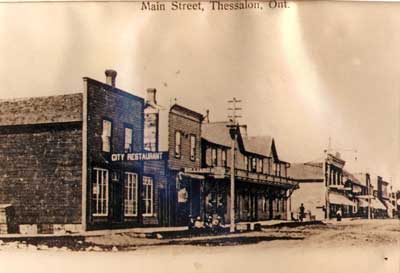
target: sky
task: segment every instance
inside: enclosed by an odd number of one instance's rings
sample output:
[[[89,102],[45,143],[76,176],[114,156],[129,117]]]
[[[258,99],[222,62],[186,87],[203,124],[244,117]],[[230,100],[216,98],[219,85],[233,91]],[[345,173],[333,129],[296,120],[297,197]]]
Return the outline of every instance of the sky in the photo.
[[[275,139],[280,157],[288,162],[307,162],[321,159],[331,140],[331,149],[339,152],[346,161],[346,168],[353,172],[369,172],[373,175],[380,175],[400,190],[400,150],[399,139],[400,95],[400,34],[397,29],[400,24],[400,3],[376,3],[312,1],[289,2],[290,8],[240,11],[210,11],[207,7],[205,12],[140,11],[140,3],[1,3],[0,9],[0,99],[35,96],[42,96],[81,92],[83,87],[82,76],[105,81],[104,70],[110,68],[118,70],[117,87],[143,97],[147,88],[157,88],[158,102],[167,108],[173,101],[202,113],[209,109],[211,121],[227,120],[227,101],[233,97],[242,99],[241,124],[247,124],[249,135],[272,135]]]

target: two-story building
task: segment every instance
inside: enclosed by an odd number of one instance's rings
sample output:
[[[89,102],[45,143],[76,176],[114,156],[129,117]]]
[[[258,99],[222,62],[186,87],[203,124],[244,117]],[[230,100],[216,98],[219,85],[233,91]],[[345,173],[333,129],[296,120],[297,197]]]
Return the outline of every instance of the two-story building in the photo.
[[[0,225],[3,232],[37,233],[70,232],[102,228],[129,227],[148,225],[159,225],[163,209],[160,205],[159,198],[164,194],[166,180],[152,172],[150,161],[156,162],[166,158],[166,154],[144,150],[144,99],[115,87],[116,71],[106,70],[106,84],[89,78],[84,78],[84,93],[56,96],[0,101],[0,204],[7,209]],[[149,162],[150,166],[144,167],[144,162]]]
[[[392,204],[390,200],[390,195],[391,193],[390,186],[389,182],[385,181],[381,176],[377,176],[377,198],[385,205],[386,211],[383,215],[379,215],[383,217],[388,217],[392,218],[394,214],[395,209]]]
[[[341,209],[343,217],[352,217],[354,211],[357,206],[349,192],[351,192],[351,187],[346,187],[345,182],[344,168],[345,162],[338,153],[334,155],[329,152],[323,162],[315,162],[292,164],[289,170],[289,176],[299,182],[299,189],[294,192],[292,196],[292,213],[294,218],[298,218],[299,208],[303,203],[308,218],[318,220],[336,217],[336,212]]]
[[[191,200],[192,206],[198,208],[189,212],[192,217],[200,216],[203,220],[208,217],[217,215],[221,217],[224,223],[230,223],[230,182],[232,153],[231,142],[233,137],[232,130],[236,131],[235,167],[234,173],[235,181],[235,220],[240,221],[255,221],[273,219],[287,219],[290,205],[290,196],[297,184],[286,177],[289,164],[278,157],[274,139],[268,136],[262,137],[249,137],[243,134],[237,129],[232,128],[228,122],[203,122],[201,129],[201,166],[195,168],[191,167],[184,168],[182,175],[188,188],[197,187],[198,197]]]

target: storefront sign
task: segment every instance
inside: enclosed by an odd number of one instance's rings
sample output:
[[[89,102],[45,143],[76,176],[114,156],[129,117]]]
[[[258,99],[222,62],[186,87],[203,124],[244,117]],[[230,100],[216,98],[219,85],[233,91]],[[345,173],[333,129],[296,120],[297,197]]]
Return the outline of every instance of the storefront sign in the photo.
[[[211,168],[186,168],[183,170],[187,173],[202,174],[209,174],[217,176],[222,177],[225,175],[225,171],[226,172],[224,167],[215,167]]]
[[[163,160],[167,158],[167,153],[165,152],[147,152],[143,153],[132,153],[116,154],[112,154],[111,157],[111,161],[115,162],[118,161],[146,161],[159,160]]]
[[[196,173],[207,174],[211,174],[212,172],[212,168],[186,168],[185,167],[184,172],[189,173]]]

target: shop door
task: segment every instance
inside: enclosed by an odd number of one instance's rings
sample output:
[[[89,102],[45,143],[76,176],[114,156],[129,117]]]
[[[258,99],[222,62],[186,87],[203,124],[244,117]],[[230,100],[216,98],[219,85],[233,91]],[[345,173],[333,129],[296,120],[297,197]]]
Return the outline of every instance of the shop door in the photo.
[[[111,185],[112,185],[111,190],[111,195],[112,199],[111,202],[112,218],[112,222],[114,223],[118,223],[122,222],[122,213],[123,193],[123,189],[122,184],[118,181],[113,181]]]
[[[190,214],[194,217],[200,216],[200,205],[201,201],[200,188],[200,183],[197,182],[199,181],[191,181],[191,192],[190,201],[191,203]]]

